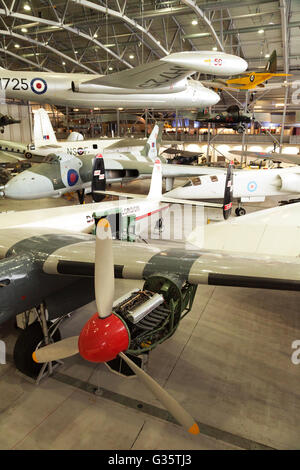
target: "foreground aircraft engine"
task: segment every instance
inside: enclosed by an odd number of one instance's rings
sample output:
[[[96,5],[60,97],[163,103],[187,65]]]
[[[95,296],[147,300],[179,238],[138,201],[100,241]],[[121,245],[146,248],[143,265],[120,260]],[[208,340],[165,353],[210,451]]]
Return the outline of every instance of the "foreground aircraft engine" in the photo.
[[[146,386],[186,430],[192,434],[199,434],[199,429],[197,423],[182,407],[176,400],[172,397],[155,381],[129,358],[125,353],[134,352],[136,356],[142,352],[142,348],[147,349],[147,342],[154,346],[165,339],[165,330],[169,331],[169,336],[174,333],[179,321],[175,314],[185,309],[186,305],[180,305],[181,296],[177,296],[175,284],[171,282],[171,288],[167,289],[166,280],[162,280],[159,276],[147,281],[142,291],[132,293],[131,299],[124,300],[118,304],[118,308],[113,307],[114,289],[114,272],[112,238],[110,226],[107,220],[101,219],[98,224],[97,229],[95,261],[95,294],[98,311],[85,324],[79,336],[68,338],[38,349],[33,354],[33,359],[37,362],[48,362],[71,356],[78,353],[86,360],[94,362],[108,362],[120,357]],[[151,292],[149,288],[157,286],[163,283],[163,289],[167,294]],[[169,314],[165,299],[169,300],[169,304],[174,306],[169,319]],[[143,329],[138,329],[137,324],[144,321]],[[141,295],[144,296],[142,304],[138,302]],[[141,347],[133,352],[130,348]],[[168,330],[169,323],[174,327]],[[195,295],[195,287],[193,287],[193,295]]]
[[[282,174],[277,176],[280,180],[280,190],[285,192],[294,193],[299,193],[300,191],[300,174],[296,174],[295,173],[291,174]]]

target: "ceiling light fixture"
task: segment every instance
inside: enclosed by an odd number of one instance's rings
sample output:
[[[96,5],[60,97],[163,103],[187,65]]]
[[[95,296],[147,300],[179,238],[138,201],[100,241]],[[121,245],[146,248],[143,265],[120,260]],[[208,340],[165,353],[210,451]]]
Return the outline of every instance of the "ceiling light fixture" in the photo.
[[[264,29],[262,29],[258,30],[258,32],[259,34],[263,34],[264,33]]]
[[[192,25],[198,25],[198,21],[195,19],[192,21]]]
[[[29,11],[31,10],[31,8],[29,4],[25,4],[24,6],[24,10]]]

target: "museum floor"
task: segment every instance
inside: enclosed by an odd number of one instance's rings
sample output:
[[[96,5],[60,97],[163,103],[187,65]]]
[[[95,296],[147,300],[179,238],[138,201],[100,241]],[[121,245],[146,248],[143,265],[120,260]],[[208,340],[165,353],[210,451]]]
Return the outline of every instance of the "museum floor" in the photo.
[[[169,417],[158,401],[135,378],[125,379],[109,372],[106,366],[86,362],[78,355],[65,360],[51,378],[46,378],[38,387],[18,374],[12,362],[12,349],[18,333],[12,321],[0,327],[0,338],[6,341],[8,349],[7,365],[0,365],[0,449],[216,449],[300,449],[300,367],[291,363],[292,342],[300,338],[300,293],[294,292],[266,291],[257,289],[199,286],[192,311],[180,324],[175,335],[152,352],[146,370],[177,399],[195,418],[199,424],[201,435],[191,437]],[[36,201],[0,201],[0,211],[38,208],[72,204],[67,198]],[[94,302],[75,312],[61,329],[63,337],[78,334],[86,319],[97,310]],[[116,297],[143,283],[116,280]],[[125,191],[143,191],[148,182],[138,182],[125,187]],[[264,204],[247,206],[251,211],[274,205],[274,201],[268,200]]]

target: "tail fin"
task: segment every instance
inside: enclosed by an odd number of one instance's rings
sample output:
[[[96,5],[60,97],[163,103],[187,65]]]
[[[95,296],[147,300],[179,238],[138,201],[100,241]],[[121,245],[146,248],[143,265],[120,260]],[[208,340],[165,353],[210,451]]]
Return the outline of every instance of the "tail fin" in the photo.
[[[49,117],[47,112],[42,107],[40,109],[34,112],[34,144],[36,148],[47,145],[57,145],[57,140]]]
[[[274,50],[271,55],[269,59],[265,68],[265,72],[272,73],[276,73],[277,71],[277,55],[276,50]]]
[[[148,194],[147,199],[152,199],[160,200],[162,196],[162,170],[161,161],[157,158],[155,161],[153,168],[151,182],[150,189]]]
[[[233,162],[231,161],[228,166],[226,178],[224,194],[223,207],[223,216],[225,220],[227,220],[231,214],[232,209],[233,193]]]
[[[141,153],[144,156],[152,160],[153,161],[155,161],[158,155],[158,154],[162,139],[163,123],[159,123],[154,125],[154,127]]]

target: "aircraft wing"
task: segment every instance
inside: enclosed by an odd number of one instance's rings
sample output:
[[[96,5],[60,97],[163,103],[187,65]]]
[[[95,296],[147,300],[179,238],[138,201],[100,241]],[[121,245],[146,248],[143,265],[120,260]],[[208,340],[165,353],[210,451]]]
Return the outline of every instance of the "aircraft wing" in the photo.
[[[171,147],[163,151],[162,153],[165,153],[171,155],[176,155],[180,154],[181,157],[193,157],[198,155],[199,156],[203,155],[203,152],[197,151],[199,152],[195,152],[184,150],[176,149]]]
[[[279,154],[270,152],[266,153],[264,152],[260,152],[244,151],[243,153],[239,151],[231,151],[230,153],[234,155],[241,155],[252,158],[259,159],[271,160],[273,161],[286,163],[296,165],[300,165],[300,155]]]
[[[17,155],[10,152],[1,151],[0,149],[0,163],[15,163],[19,161],[24,160],[24,155],[22,154]]]
[[[152,275],[170,276],[174,275],[183,282],[188,282],[195,285],[202,284],[286,290],[300,290],[300,258],[286,259],[282,257],[274,258],[267,256],[257,256],[249,254],[239,254],[223,251],[186,249],[185,245],[178,244],[178,247],[160,247],[147,244],[119,242],[115,241],[113,245],[115,277],[119,279],[130,279],[143,280]],[[49,255],[43,266],[44,272],[53,275],[70,275],[82,277],[94,277],[95,241],[87,236],[87,241],[68,244]]]
[[[228,85],[225,81],[215,81],[201,80],[202,85],[209,88],[225,90],[231,91],[235,91],[237,92],[242,91],[237,87],[232,86]]]
[[[195,70],[171,63],[167,61],[158,60],[147,64],[143,64],[134,68],[121,71],[113,74],[100,77],[84,82],[84,84],[93,85],[99,85],[117,88],[128,89],[150,89],[164,86],[169,86],[193,74]]]

